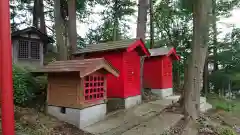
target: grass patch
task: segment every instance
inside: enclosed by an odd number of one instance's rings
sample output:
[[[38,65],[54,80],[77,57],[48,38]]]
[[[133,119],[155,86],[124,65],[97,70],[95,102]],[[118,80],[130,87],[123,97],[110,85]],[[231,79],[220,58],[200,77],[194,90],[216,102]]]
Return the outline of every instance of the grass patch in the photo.
[[[209,95],[207,99],[209,103],[213,106],[214,109],[221,110],[228,112],[236,113],[240,113],[240,99],[237,99],[233,100],[227,99],[220,97],[219,97],[215,95]]]

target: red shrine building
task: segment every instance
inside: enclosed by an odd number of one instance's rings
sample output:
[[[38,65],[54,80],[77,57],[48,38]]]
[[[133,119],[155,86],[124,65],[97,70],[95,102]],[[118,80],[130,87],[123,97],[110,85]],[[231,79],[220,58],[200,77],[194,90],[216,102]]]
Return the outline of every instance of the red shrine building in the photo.
[[[141,103],[140,72],[140,56],[151,56],[148,50],[141,39],[130,39],[128,40],[113,41],[109,42],[96,44],[92,44],[88,45],[84,48],[79,50],[73,54],[74,59],[82,59],[99,58],[104,57],[112,66],[118,70],[120,74],[119,77],[115,77],[114,75],[110,74],[106,77],[108,82],[107,85],[108,90],[107,93],[108,102],[108,106],[109,111],[116,109],[120,107],[129,108],[133,106]]]
[[[177,54],[175,48],[157,48],[153,49],[149,49],[149,51],[151,54],[151,56],[147,58],[145,58],[144,67],[144,73],[143,82],[144,88],[150,88],[152,92],[158,95],[163,98],[169,96],[173,94],[172,73],[172,62],[175,60],[179,60],[180,58]]]

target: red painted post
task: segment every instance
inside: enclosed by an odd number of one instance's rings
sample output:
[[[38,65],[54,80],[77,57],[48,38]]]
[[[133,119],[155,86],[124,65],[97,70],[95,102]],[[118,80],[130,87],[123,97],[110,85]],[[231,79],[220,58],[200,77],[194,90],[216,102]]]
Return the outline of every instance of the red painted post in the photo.
[[[1,79],[2,86],[1,91],[1,107],[2,127],[2,134],[5,135],[15,135],[14,130],[14,114],[13,95],[13,91],[12,70],[12,49],[10,31],[10,15],[9,0],[0,0],[0,43],[1,49],[0,47],[1,65],[1,71],[0,71],[2,76]]]

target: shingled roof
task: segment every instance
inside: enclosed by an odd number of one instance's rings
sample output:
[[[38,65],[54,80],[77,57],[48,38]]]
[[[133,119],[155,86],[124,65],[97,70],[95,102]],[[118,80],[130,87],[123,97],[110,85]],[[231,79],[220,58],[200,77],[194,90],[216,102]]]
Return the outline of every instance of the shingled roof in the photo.
[[[171,47],[163,47],[159,48],[149,49],[149,51],[152,57],[153,56],[161,56],[165,55],[169,56],[173,54],[178,61],[179,57],[176,52],[175,48]]]
[[[119,71],[116,69],[109,63],[103,58],[97,58],[93,59],[75,60],[60,61],[56,61],[47,65],[40,69],[32,73],[45,73],[62,72],[80,72],[80,77],[83,77],[88,75],[96,71],[101,69],[105,69],[108,72],[116,76],[119,76]]]
[[[52,43],[55,41],[53,39],[46,34],[42,33],[40,30],[35,27],[32,26],[21,30],[19,30],[15,31],[11,33],[12,38],[17,37],[22,34],[25,33],[31,32],[35,33],[40,36],[41,39],[48,43]]]
[[[95,52],[104,51],[108,51],[120,49],[126,49],[130,47],[135,45],[135,44],[140,42],[141,44],[142,45],[138,44],[142,47],[142,49],[145,53],[149,53],[150,56],[150,54],[148,50],[145,46],[141,39],[127,39],[127,40],[111,41],[103,43],[95,44],[90,44],[85,46],[87,47],[83,48],[82,48],[78,50],[74,53],[72,54],[74,55],[86,53]],[[128,49],[131,50],[131,49],[132,48]]]

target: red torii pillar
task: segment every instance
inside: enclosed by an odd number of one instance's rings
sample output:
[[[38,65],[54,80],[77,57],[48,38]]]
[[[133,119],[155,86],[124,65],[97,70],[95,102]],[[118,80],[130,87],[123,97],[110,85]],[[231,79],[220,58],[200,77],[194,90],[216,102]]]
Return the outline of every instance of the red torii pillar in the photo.
[[[10,11],[9,0],[0,0],[0,63],[1,61],[0,66],[1,66],[0,70],[0,74],[1,100],[1,108],[2,128],[2,134],[5,135],[15,135],[14,130],[14,114],[13,95],[13,91],[12,70],[12,50],[10,28]]]

